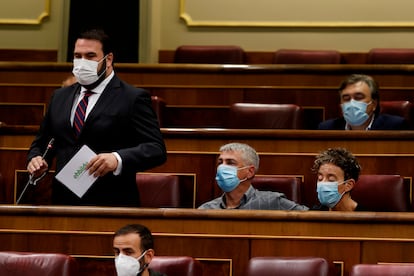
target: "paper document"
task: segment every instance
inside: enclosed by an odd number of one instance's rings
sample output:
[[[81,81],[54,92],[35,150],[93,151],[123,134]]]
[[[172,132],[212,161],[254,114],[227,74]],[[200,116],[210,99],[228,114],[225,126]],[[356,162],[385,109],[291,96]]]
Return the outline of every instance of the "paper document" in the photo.
[[[66,186],[74,193],[81,198],[96,180],[98,178],[88,174],[90,173],[85,170],[86,166],[91,159],[96,155],[88,146],[84,145],[62,169],[55,177]]]

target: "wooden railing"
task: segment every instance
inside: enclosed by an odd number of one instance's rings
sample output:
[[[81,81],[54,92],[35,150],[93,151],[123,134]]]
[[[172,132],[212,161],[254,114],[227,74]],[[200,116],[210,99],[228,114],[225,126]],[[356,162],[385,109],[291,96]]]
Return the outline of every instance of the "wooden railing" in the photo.
[[[331,267],[331,275],[348,275],[352,265],[360,263],[414,263],[414,213],[375,213],[371,212],[269,211],[164,209],[77,207],[14,206],[4,205],[0,207],[0,238],[1,250],[41,252],[59,252],[73,255],[80,264],[80,276],[86,275],[90,276],[101,275],[103,271],[114,271],[112,241],[114,231],[127,224],[138,223],[146,225],[154,235],[156,255],[168,255],[172,256],[185,255],[193,256],[201,261],[203,266],[203,276],[211,275],[222,276],[244,276],[249,258],[260,256],[316,256],[326,258]]]
[[[276,50],[274,51],[245,51],[245,62],[248,64],[274,64],[274,57]],[[368,52],[340,52],[341,56],[341,64],[366,64],[368,59]],[[158,59],[159,63],[174,63],[175,49],[173,50],[159,50],[158,55]]]

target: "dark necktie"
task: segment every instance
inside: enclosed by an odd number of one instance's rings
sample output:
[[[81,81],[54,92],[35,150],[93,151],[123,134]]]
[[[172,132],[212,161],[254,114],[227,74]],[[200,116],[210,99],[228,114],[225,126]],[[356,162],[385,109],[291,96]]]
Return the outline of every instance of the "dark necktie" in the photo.
[[[76,136],[79,136],[80,133],[84,123],[88,101],[89,96],[90,96],[94,93],[90,91],[86,91],[83,97],[76,107],[74,119],[73,124],[73,126]]]

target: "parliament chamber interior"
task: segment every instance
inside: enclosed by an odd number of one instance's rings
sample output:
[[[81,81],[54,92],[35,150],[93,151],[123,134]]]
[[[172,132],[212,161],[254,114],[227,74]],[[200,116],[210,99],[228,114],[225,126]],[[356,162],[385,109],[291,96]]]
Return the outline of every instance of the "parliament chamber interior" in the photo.
[[[144,224],[153,234],[155,255],[148,267],[169,276],[255,276],[259,275],[332,276],[414,275],[414,107],[414,49],[412,13],[414,4],[409,1],[338,1],[240,1],[160,0],[114,1],[51,0],[35,1],[0,1],[0,275],[65,276],[116,276],[114,232],[128,224]],[[76,35],[88,25],[103,26],[114,41],[114,71],[120,79],[131,85],[148,90],[166,147],[167,161],[161,165],[135,174],[140,207],[52,205],[52,184],[57,165],[55,159],[45,177],[32,185],[27,166],[28,152],[55,90],[71,83]],[[215,179],[221,146],[233,142],[247,143],[256,150],[260,158],[259,168],[250,184],[257,190],[281,192],[289,199],[313,209],[306,211],[284,210],[202,210],[198,206],[224,194]],[[404,130],[319,130],[319,123],[341,116],[339,85],[350,74],[365,74],[373,77],[379,83],[380,113],[403,117],[408,124]],[[312,169],[315,158],[322,150],[336,147],[347,148],[361,165],[361,173],[351,192],[352,199],[364,207],[364,211],[322,211],[311,208],[320,204],[317,189],[318,176]],[[132,171],[130,184],[134,187]]]
[[[15,204],[27,181],[26,154],[48,105],[48,99],[71,70],[71,64],[51,62],[0,62],[1,103],[0,150],[0,203],[0,229],[1,251],[16,252],[59,253],[67,255],[65,262],[76,262],[76,275],[114,275],[111,241],[114,229],[131,222],[141,223],[150,227],[155,239],[155,250],[159,256],[190,256],[197,260],[203,275],[262,275],[268,269],[283,273],[283,264],[289,263],[318,275],[365,275],[357,271],[376,268],[357,267],[363,263],[393,269],[394,265],[414,263],[413,217],[414,131],[325,131],[316,129],[319,122],[339,115],[338,84],[349,74],[357,72],[373,76],[380,84],[382,110],[403,116],[412,123],[413,88],[412,65],[378,64],[346,64],[335,62],[327,64],[209,64],[170,62],[155,64],[117,64],[116,72],[124,81],[149,90],[167,148],[168,159],[165,164],[137,175],[142,208],[59,206],[50,205],[50,185],[54,169],[36,186],[30,187],[20,204]],[[353,195],[373,212],[269,211],[225,210],[196,210],[199,205],[220,195],[221,191],[214,181],[219,146],[232,141],[247,143],[256,149],[261,159],[260,168],[252,184],[258,189],[281,191],[290,199],[310,207],[317,204],[316,177],[311,170],[314,158],[320,151],[329,147],[346,147],[357,157],[362,166],[362,174]],[[52,260],[57,256],[46,256]]]

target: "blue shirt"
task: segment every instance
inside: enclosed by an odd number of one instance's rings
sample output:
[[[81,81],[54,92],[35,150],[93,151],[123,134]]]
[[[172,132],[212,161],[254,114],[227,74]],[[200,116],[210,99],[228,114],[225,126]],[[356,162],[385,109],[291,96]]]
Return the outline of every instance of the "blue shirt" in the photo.
[[[286,198],[286,196],[282,193],[267,191],[261,191],[257,190],[252,186],[250,186],[246,193],[243,196],[240,202],[240,205],[235,208],[236,209],[276,210],[309,210],[309,208],[303,205],[297,204],[297,203]],[[222,196],[201,205],[198,209],[226,209],[226,202],[225,193]]]

